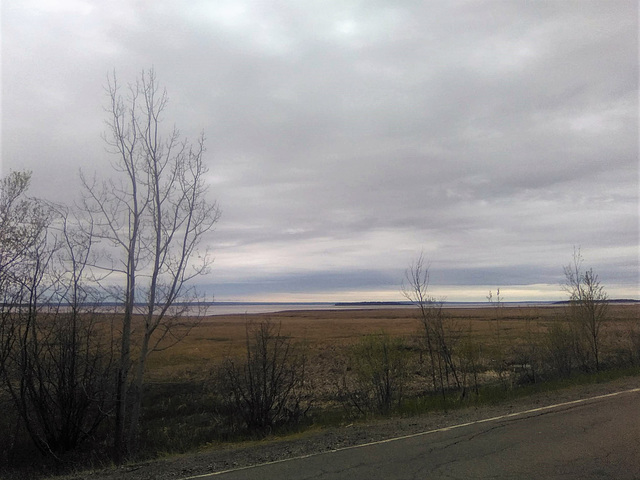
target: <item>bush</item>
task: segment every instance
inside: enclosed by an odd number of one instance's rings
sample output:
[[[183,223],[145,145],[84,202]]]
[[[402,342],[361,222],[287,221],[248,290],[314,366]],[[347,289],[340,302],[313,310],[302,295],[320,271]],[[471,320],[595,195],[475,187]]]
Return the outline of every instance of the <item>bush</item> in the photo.
[[[306,414],[310,406],[310,397],[306,394],[305,371],[305,356],[285,337],[280,334],[280,326],[274,326],[271,322],[267,321],[256,326],[246,325],[246,358],[243,363],[229,358],[224,361],[220,371],[221,389],[226,398],[227,405],[234,408],[227,410],[234,412],[249,431],[265,434],[277,426],[298,423]]]
[[[575,343],[575,335],[571,327],[565,324],[560,321],[556,321],[550,325],[546,333],[545,342],[545,347],[547,354],[547,369],[556,375],[562,377],[569,377],[572,371]]]
[[[372,411],[385,414],[389,413],[393,408],[401,404],[407,379],[408,351],[402,339],[389,337],[385,332],[378,335],[367,335],[350,350],[350,361],[351,375],[343,378],[344,393],[343,397],[361,413]]]
[[[35,447],[43,454],[61,460],[62,455],[77,449],[84,443],[92,444],[98,441],[96,435],[102,423],[106,421],[111,410],[113,395],[111,384],[113,373],[110,339],[102,331],[108,328],[89,314],[82,315],[56,312],[45,314],[32,312],[21,316],[16,314],[15,324],[17,335],[0,376],[4,384],[5,396],[11,399],[20,429],[27,432]]]
[[[573,260],[570,264],[564,267],[566,282],[564,288],[570,296],[568,315],[574,326],[576,334],[576,355],[584,370],[587,371],[595,367],[596,372],[600,369],[600,365],[603,346],[602,341],[602,332],[609,320],[609,298],[597,275],[592,269],[584,270],[582,266],[583,259],[578,248],[574,253]]]

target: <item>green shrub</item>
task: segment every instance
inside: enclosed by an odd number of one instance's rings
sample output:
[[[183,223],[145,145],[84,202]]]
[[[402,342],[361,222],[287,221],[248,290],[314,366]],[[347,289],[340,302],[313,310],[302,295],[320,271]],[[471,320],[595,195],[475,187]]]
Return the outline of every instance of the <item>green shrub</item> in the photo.
[[[372,411],[385,414],[389,413],[393,408],[401,404],[407,380],[407,369],[409,353],[402,339],[391,337],[385,333],[375,335],[368,335],[364,337],[351,349],[349,359],[351,374],[345,376],[343,381],[344,393],[343,397],[361,413]]]

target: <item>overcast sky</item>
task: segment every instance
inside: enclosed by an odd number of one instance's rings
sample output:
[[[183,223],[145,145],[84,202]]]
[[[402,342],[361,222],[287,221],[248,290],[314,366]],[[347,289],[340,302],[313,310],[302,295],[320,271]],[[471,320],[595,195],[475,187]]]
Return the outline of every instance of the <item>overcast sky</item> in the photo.
[[[506,301],[562,298],[563,266],[571,260],[574,246],[581,246],[586,266],[593,267],[612,297],[639,297],[638,1],[398,1],[90,0],[2,0],[2,172],[33,169],[33,195],[71,203],[79,193],[78,171],[112,175],[103,139],[106,77],[115,70],[121,83],[133,82],[141,71],[152,66],[171,98],[165,121],[192,139],[205,130],[211,192],[223,211],[215,233],[208,239],[216,258],[212,275],[201,280],[219,300],[398,300],[405,269],[422,253],[431,265],[432,294],[452,300],[483,301],[489,290],[499,288]]]

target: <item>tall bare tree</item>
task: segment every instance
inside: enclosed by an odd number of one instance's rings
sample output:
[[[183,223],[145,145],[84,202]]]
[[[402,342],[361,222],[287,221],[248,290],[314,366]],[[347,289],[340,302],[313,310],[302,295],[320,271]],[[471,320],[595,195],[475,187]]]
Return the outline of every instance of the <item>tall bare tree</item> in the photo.
[[[183,137],[175,127],[166,132],[161,128],[168,101],[167,91],[159,87],[154,69],[142,72],[135,83],[129,85],[123,97],[115,73],[109,78],[107,89],[109,99],[107,129],[104,139],[114,157],[112,165],[119,177],[101,182],[82,177],[85,193],[85,208],[95,220],[97,237],[110,245],[98,266],[105,275],[102,280],[122,279],[121,300],[123,307],[117,392],[115,447],[116,456],[121,458],[135,448],[142,397],[142,392],[147,356],[165,340],[176,340],[176,303],[194,300],[195,291],[188,281],[209,271],[211,260],[207,251],[199,252],[198,248],[205,234],[212,230],[219,217],[217,205],[207,199],[204,133],[193,143]],[[134,314],[142,315],[141,338],[132,339]],[[132,340],[137,340],[136,357],[132,356]]]

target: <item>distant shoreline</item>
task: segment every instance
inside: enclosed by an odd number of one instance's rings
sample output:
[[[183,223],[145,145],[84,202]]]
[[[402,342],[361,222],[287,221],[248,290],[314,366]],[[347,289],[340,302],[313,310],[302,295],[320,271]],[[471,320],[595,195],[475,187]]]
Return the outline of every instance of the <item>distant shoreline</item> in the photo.
[[[173,306],[180,315],[191,316],[249,315],[254,314],[271,314],[283,312],[302,311],[361,310],[390,309],[401,309],[418,308],[409,301],[374,301],[352,302],[222,302],[195,302],[191,303],[177,302]],[[509,308],[535,308],[560,307],[568,305],[570,301],[538,301],[500,302],[500,307]],[[482,302],[462,302],[444,301],[441,307],[445,309],[485,309],[498,307],[498,303]],[[87,304],[82,306],[95,308],[102,313],[116,313],[121,311],[122,303],[112,302],[106,302],[100,305]],[[632,299],[613,299],[608,302],[613,305],[635,305],[640,304],[640,300]],[[55,308],[69,308],[61,305],[48,305]],[[139,304],[136,308],[141,308],[145,305]]]
[[[243,314],[265,314],[298,311],[321,311],[395,309],[404,309],[417,308],[414,304],[405,301],[389,302],[376,302],[367,301],[363,302],[293,302],[289,303],[281,302],[218,302],[207,304],[207,316]],[[542,308],[561,307],[568,304],[568,302],[546,301],[524,301],[522,302],[501,302],[500,306],[506,308]],[[441,306],[445,309],[483,309],[496,308],[498,304],[486,302],[443,302]],[[616,299],[609,302],[616,305],[630,304],[634,305],[640,304],[639,300]]]

